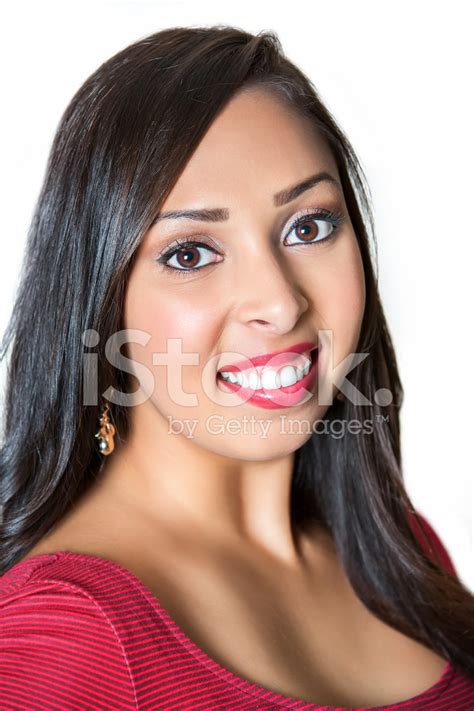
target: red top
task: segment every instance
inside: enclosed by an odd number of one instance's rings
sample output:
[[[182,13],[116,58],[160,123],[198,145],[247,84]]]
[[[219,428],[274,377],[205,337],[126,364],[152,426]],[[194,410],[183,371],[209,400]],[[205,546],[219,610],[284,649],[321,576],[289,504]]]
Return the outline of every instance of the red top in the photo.
[[[336,707],[317,705],[283,695],[252,683],[221,666],[208,656],[185,635],[147,587],[130,571],[111,561],[92,555],[61,551],[56,553],[36,555],[11,567],[0,579],[0,708],[4,711],[119,709],[209,710],[213,709],[252,710],[294,709],[312,711],[335,711]],[[438,681],[424,692],[410,699],[372,709],[415,711],[474,711],[474,681],[447,662]],[[448,555],[430,525],[422,519],[434,548],[439,553],[447,569],[457,575]]]

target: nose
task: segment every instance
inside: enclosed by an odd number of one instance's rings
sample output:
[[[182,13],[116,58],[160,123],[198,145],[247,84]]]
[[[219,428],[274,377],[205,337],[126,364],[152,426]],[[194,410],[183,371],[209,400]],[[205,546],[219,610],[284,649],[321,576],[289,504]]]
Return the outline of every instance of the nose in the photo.
[[[263,254],[261,250],[257,250],[259,254],[254,253],[252,257],[239,266],[240,273],[234,282],[234,289],[230,289],[235,299],[235,313],[238,321],[243,325],[264,332],[276,334],[284,334],[292,331],[303,313],[308,309],[309,303],[302,290],[301,286],[286,264],[281,264],[273,252]]]

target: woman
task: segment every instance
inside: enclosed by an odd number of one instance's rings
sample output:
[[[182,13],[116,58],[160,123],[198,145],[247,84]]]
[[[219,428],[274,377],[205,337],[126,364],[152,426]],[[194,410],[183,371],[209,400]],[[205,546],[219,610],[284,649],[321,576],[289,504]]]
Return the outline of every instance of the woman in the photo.
[[[371,260],[372,215],[363,173],[351,146],[305,76],[284,55],[275,33],[250,34],[233,27],[172,28],[142,39],[111,58],[84,83],[67,108],[58,129],[28,241],[22,284],[3,348],[12,347],[7,393],[5,439],[0,459],[2,496],[0,706],[11,708],[166,708],[294,709],[351,708],[473,709],[474,703],[474,604],[433,529],[413,508],[402,480],[398,414],[403,394]]]

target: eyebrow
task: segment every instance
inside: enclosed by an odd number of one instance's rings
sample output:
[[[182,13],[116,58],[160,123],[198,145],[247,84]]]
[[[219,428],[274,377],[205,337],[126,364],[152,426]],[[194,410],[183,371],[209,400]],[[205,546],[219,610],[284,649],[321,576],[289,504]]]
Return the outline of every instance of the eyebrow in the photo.
[[[307,178],[293,186],[278,192],[273,197],[273,204],[278,207],[282,206],[294,200],[302,194],[321,182],[328,182],[336,186],[342,194],[342,188],[340,183],[334,176],[327,172],[323,171],[315,174]],[[172,210],[159,213],[152,224],[155,224],[164,219],[187,219],[206,222],[218,222],[228,220],[230,212],[228,208],[210,208],[206,209]]]

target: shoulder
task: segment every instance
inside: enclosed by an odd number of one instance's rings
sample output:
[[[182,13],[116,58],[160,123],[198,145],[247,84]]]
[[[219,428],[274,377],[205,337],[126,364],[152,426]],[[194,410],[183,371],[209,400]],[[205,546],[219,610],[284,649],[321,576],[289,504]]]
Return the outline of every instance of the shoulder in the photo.
[[[418,512],[415,513],[409,512],[409,524],[415,536],[423,549],[431,560],[450,573],[455,577],[458,577],[456,569],[448,552],[439,535],[426,517]]]
[[[125,652],[113,620],[103,604],[104,581],[93,577],[90,585],[88,581],[94,572],[100,574],[99,566],[85,559],[80,567],[63,552],[36,556],[16,564],[0,578],[0,708],[27,708],[39,703],[41,707],[67,707],[68,702],[103,707],[113,703],[123,708],[136,708],[133,684]]]

